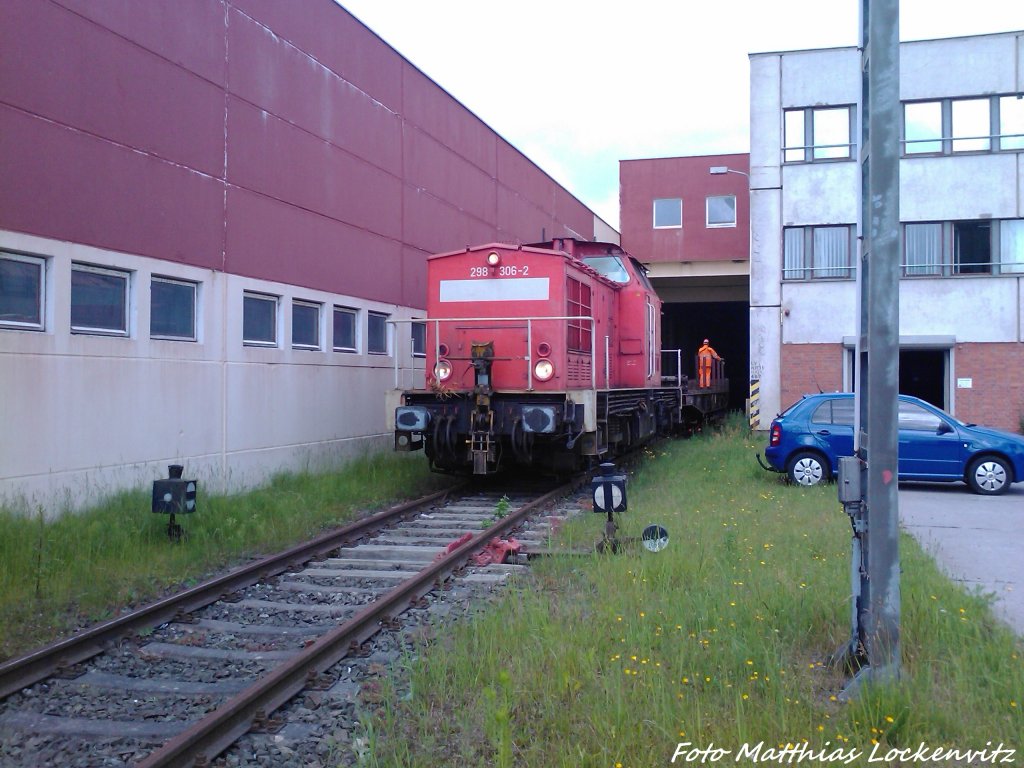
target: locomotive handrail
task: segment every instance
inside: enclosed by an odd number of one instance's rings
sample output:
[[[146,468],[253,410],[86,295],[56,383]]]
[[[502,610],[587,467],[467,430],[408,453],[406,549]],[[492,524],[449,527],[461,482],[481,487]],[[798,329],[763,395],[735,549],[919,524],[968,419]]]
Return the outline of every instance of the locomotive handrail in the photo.
[[[674,353],[676,358],[675,375],[674,377],[678,387],[682,387],[682,376],[683,376],[681,364],[682,350],[680,349],[661,349],[660,351],[662,355]],[[663,372],[662,380],[663,385],[666,378]]]
[[[594,362],[596,358],[596,349],[595,318],[591,316],[516,316],[511,317],[473,317],[388,319],[386,323],[394,325],[417,322],[434,324],[435,362],[440,358],[440,324],[454,322],[508,322],[525,321],[527,333],[527,353],[523,358],[527,366],[527,391],[533,391],[532,342],[532,322],[537,321],[573,321],[590,323],[591,388],[596,391],[596,372]],[[399,356],[396,352],[394,363],[395,371],[395,389],[402,389],[399,385]],[[608,375],[607,371],[608,359],[606,349],[606,389],[608,385]]]

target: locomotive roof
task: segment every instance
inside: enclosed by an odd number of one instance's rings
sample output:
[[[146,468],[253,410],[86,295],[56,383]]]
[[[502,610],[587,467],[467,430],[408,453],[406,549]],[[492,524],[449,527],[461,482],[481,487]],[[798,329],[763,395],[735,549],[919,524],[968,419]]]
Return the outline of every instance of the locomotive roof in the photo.
[[[617,244],[604,242],[576,240],[571,238],[558,238],[551,242],[526,245],[522,244],[493,242],[481,245],[467,247],[463,249],[436,254],[429,256],[428,261],[496,249],[511,250],[539,254],[547,256],[559,256],[573,262],[575,266],[617,290],[623,288],[624,284],[612,280],[598,272],[583,261],[583,258],[601,256],[620,256],[627,262],[635,260]],[[566,243],[571,243],[569,250],[564,248]],[[635,269],[642,269],[638,262]],[[563,247],[555,247],[556,243]]]

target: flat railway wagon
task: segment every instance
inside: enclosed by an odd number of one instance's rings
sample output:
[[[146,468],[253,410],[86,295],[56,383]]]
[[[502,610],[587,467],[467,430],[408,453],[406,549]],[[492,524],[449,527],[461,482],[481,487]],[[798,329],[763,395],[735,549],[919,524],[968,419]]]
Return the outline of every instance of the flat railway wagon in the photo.
[[[428,258],[425,389],[396,392],[389,402],[396,451],[424,450],[434,470],[485,475],[511,465],[533,466],[556,472],[570,471],[639,445],[657,433],[693,427],[727,409],[728,383],[718,360],[710,386],[701,388],[683,372],[679,350],[660,350],[662,304],[640,264],[617,245],[564,238],[533,245],[488,244]]]

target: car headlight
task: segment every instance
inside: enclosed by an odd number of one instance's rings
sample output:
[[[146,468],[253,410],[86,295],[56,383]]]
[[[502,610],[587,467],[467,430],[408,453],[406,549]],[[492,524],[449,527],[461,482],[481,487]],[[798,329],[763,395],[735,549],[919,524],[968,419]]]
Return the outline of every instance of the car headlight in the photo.
[[[554,374],[554,367],[552,362],[546,359],[542,359],[537,361],[534,368],[534,374],[537,379],[541,381],[548,381]]]
[[[446,360],[439,360],[434,367],[434,373],[436,378],[440,381],[446,381],[452,376],[452,366],[450,362]]]

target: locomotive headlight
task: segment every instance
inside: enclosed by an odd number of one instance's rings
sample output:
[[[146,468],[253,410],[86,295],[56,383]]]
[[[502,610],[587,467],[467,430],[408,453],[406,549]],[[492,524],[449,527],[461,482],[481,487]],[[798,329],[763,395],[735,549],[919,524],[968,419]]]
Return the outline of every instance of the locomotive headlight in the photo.
[[[500,254],[492,251],[488,254],[487,258],[487,262],[491,267],[496,266],[501,262]]]
[[[537,361],[534,368],[534,374],[537,379],[541,381],[548,381],[554,374],[554,367],[551,361],[546,359],[542,359]]]
[[[440,381],[445,381],[449,379],[452,373],[452,366],[450,362],[446,360],[439,360],[435,366],[434,371],[436,378]]]

